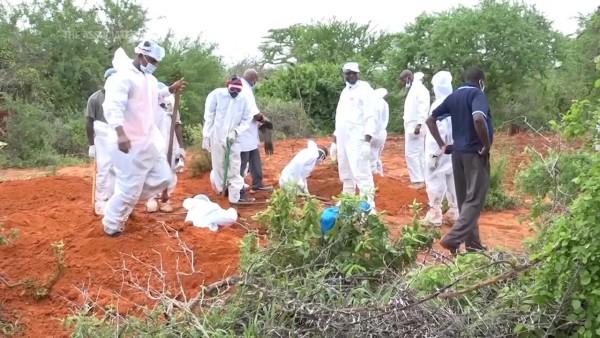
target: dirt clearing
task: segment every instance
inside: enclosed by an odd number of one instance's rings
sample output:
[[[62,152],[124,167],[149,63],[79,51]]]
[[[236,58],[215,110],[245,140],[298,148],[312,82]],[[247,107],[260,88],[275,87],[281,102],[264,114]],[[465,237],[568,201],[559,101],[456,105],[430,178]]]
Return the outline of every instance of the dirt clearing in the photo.
[[[90,165],[59,169],[54,176],[31,178],[50,174],[37,170],[0,171],[0,205],[0,224],[4,224],[5,233],[12,228],[20,229],[20,236],[13,242],[0,248],[0,276],[12,283],[31,278],[44,283],[56,268],[56,260],[51,243],[64,241],[65,273],[58,281],[47,298],[38,301],[22,293],[22,287],[10,287],[0,281],[0,319],[18,314],[20,323],[31,337],[67,337],[69,332],[61,326],[61,320],[71,313],[72,306],[82,304],[86,295],[101,305],[116,304],[121,313],[135,310],[135,304],[148,304],[147,298],[139,292],[138,287],[166,288],[175,293],[183,289],[186,297],[194,297],[202,284],[214,282],[235,273],[239,258],[239,242],[246,232],[243,227],[235,225],[213,232],[184,223],[185,214],[167,216],[146,214],[142,204],[136,210],[136,217],[127,223],[124,237],[110,238],[104,234],[99,217],[93,215],[91,209],[91,195],[92,169]],[[404,139],[400,136],[390,136],[385,148],[383,161],[386,177],[376,177],[376,184],[379,190],[376,200],[378,210],[388,212],[386,217],[393,232],[410,220],[410,204],[415,200],[422,203],[425,211],[427,198],[424,190],[416,191],[408,188],[409,181],[404,159]],[[485,212],[480,221],[482,239],[487,246],[500,245],[522,251],[521,241],[530,234],[527,224],[519,224],[517,215],[526,214],[526,209],[500,212]],[[267,156],[261,153],[266,184],[276,184],[279,172],[297,152],[306,146],[306,140],[289,140],[275,143],[275,155]],[[512,174],[526,157],[521,152],[526,145],[541,146],[545,139],[529,134],[520,134],[510,137],[501,133],[497,138],[494,153],[506,151],[511,155],[509,168]],[[313,194],[326,197],[339,194],[341,190],[336,168],[326,164],[320,166],[309,180],[309,188]],[[182,173],[174,198],[177,213],[185,210],[180,207],[183,199],[199,194],[206,194],[214,201],[219,199],[210,187],[208,176],[191,179]],[[241,217],[248,219],[267,205],[239,207]],[[318,139],[317,143],[329,146],[329,139]],[[264,200],[269,194],[259,193],[254,197]],[[511,191],[513,182],[507,182]]]

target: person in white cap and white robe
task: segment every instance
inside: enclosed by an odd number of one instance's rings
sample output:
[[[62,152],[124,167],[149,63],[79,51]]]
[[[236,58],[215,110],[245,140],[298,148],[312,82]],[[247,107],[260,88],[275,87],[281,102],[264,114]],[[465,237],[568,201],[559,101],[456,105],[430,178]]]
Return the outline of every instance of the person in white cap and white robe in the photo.
[[[383,88],[379,88],[374,91],[375,96],[374,100],[374,104],[376,111],[377,120],[376,127],[376,131],[371,141],[371,148],[372,152],[371,159],[371,169],[373,173],[382,176],[384,175],[382,162],[381,158],[387,137],[387,127],[389,120],[389,105],[384,98],[387,94],[387,89]]]
[[[241,79],[233,75],[227,82],[225,88],[217,88],[210,93],[205,106],[202,147],[211,153],[212,168],[210,175],[211,186],[215,192],[227,194],[230,204],[235,204],[254,201],[254,199],[247,196],[244,186],[244,181],[241,175],[241,149],[240,136],[248,129],[253,118],[247,96],[241,94],[243,86]],[[229,147],[229,155],[227,152]]]
[[[429,91],[422,82],[424,75],[421,71],[414,74],[409,70],[404,70],[400,75],[400,79],[408,89],[408,93],[405,100],[403,117],[404,121],[405,137],[405,157],[411,183],[410,187],[414,189],[421,189],[425,188],[424,179],[425,161],[424,144],[425,134],[423,128],[430,109],[430,95]]]
[[[444,154],[431,134],[432,133],[426,132],[425,143],[426,167],[425,171],[426,177],[426,190],[429,201],[429,209],[424,219],[425,223],[440,227],[443,222],[442,202],[445,195],[450,208],[446,214],[451,222],[455,222],[458,218],[459,214],[455,186],[451,154]],[[430,113],[441,104],[452,92],[452,76],[450,72],[446,71],[440,71],[433,76],[432,81],[433,88],[436,100],[431,105]],[[448,115],[443,115],[438,118],[436,122],[440,135],[446,144],[453,144],[452,127],[451,117]]]
[[[179,89],[185,88],[186,82],[182,79],[159,91],[157,79],[152,74],[157,68],[157,64],[165,57],[165,49],[154,42],[149,40],[140,42],[135,49],[136,56],[133,61],[127,56],[122,48],[117,49],[113,61],[113,65],[117,72],[106,80],[103,108],[107,123],[96,131],[103,129],[116,175],[115,190],[113,195],[106,204],[102,222],[106,233],[112,237],[123,234],[125,223],[139,200],[146,200],[166,189],[173,178],[173,174],[166,160],[166,146],[158,126],[163,116],[157,113],[158,100],[167,96]],[[102,123],[96,120],[95,124]]]
[[[374,106],[374,90],[368,82],[359,80],[359,67],[357,62],[348,62],[342,68],[346,83],[346,87],[342,90],[336,111],[335,120],[335,130],[330,150],[332,161],[337,159],[339,176],[343,184],[343,193],[355,194],[357,186],[361,195],[369,204],[373,212],[375,211],[375,193],[374,180],[371,170],[371,142],[376,130],[376,112]]]

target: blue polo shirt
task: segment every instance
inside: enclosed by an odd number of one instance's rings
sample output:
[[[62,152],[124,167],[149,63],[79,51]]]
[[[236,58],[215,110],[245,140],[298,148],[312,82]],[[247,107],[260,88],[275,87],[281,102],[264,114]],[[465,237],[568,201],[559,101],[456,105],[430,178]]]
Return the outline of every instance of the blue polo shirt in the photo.
[[[444,100],[438,107],[433,110],[432,115],[437,119],[445,115],[449,115],[452,120],[452,130],[454,142],[452,148],[452,152],[472,153],[476,153],[484,147],[476,131],[473,119],[473,115],[480,114],[484,116],[486,121],[490,140],[490,145],[493,141],[493,123],[488,100],[484,92],[476,86],[469,84],[463,84]]]

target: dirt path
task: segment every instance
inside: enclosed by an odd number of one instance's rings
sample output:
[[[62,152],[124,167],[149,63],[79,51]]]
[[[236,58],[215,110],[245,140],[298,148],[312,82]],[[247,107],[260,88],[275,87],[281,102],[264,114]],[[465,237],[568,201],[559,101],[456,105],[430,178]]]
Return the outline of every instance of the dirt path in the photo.
[[[11,288],[0,282],[0,314],[18,313],[29,337],[68,337],[68,331],[61,326],[61,320],[71,313],[72,306],[82,304],[86,295],[101,305],[116,304],[119,312],[124,313],[135,309],[135,305],[148,302],[135,286],[136,277],[139,285],[146,285],[149,276],[151,285],[159,288],[164,281],[168,289],[175,290],[181,285],[187,296],[194,296],[201,285],[219,280],[235,272],[239,259],[239,242],[246,231],[237,225],[215,232],[196,228],[183,222],[185,215],[162,216],[145,214],[141,204],[137,209],[137,216],[128,222],[125,235],[119,238],[110,238],[104,235],[99,218],[93,215],[91,210],[91,165],[57,170],[56,175],[31,179],[22,179],[53,174],[49,172],[30,170],[0,170],[0,221],[7,229],[19,228],[21,237],[6,246],[0,247],[0,276],[14,282],[27,278],[34,278],[44,282],[55,270],[55,259],[51,243],[63,240],[67,267],[64,275],[53,288],[49,297],[39,301],[22,294],[21,287]],[[396,233],[401,225],[410,221],[409,205],[414,199],[426,206],[426,192],[410,190],[404,158],[404,137],[390,136],[384,152],[384,169],[387,176],[375,178],[378,187],[377,210],[386,210],[391,230]],[[529,234],[528,225],[517,222],[518,214],[526,214],[526,210],[483,213],[480,221],[482,238],[487,245],[500,245],[517,250],[522,250],[521,242]],[[298,151],[305,147],[306,140],[277,142],[274,156],[263,156],[265,183],[275,183],[279,172]],[[322,164],[309,180],[311,193],[322,196],[337,195],[341,190],[336,168]],[[497,136],[497,150],[510,149],[512,170],[525,158],[521,153],[524,145],[539,145],[544,140],[529,134],[519,134],[510,138],[504,134]],[[203,192],[214,200],[218,197],[212,192],[207,176],[191,179],[183,172],[174,197],[176,207],[180,206],[183,199]],[[240,215],[248,219],[263,207],[241,207]],[[163,281],[150,266],[162,266],[166,276]],[[170,228],[179,230],[180,238],[175,238]],[[318,139],[318,143],[329,146],[329,141]],[[266,194],[257,194],[257,198],[267,198]]]

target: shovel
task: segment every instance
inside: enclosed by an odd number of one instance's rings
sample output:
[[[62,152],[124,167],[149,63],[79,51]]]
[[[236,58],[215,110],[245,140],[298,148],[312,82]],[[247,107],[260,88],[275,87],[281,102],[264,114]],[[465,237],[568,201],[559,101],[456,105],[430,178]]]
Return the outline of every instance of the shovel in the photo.
[[[179,112],[180,100],[180,92],[179,88],[175,91],[175,95],[173,111],[171,118],[171,122],[167,155],[167,161],[171,169],[171,165],[172,167],[173,146],[175,134],[175,121],[177,121],[178,116]],[[168,188],[164,188],[162,195],[162,202],[165,203],[169,200],[168,192]]]
[[[226,143],[227,144],[226,149],[225,164],[224,171],[224,175],[222,187],[222,190],[219,197],[223,197],[227,188],[228,173],[230,160],[231,146],[231,144],[229,140],[227,140]]]

